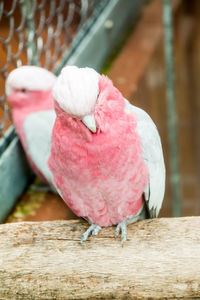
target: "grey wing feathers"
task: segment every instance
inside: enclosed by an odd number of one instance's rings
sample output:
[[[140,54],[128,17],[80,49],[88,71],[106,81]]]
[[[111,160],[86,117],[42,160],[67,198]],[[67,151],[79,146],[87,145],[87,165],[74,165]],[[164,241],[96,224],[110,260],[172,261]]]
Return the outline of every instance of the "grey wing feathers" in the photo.
[[[126,105],[125,112],[129,113],[134,110],[137,118],[137,130],[139,135],[141,139],[143,151],[143,157],[148,166],[149,172],[149,183],[146,188],[144,192],[144,196],[149,212],[151,218],[157,217],[161,208],[164,196],[165,188],[165,167],[163,155],[162,147],[159,134],[157,129],[154,123],[150,117],[146,112],[139,108],[132,105],[125,99]]]
[[[24,123],[24,131],[28,146],[28,152],[32,160],[40,172],[44,175],[46,179],[50,182],[52,181],[52,175],[49,169],[47,161],[50,155],[51,141],[51,137],[52,131],[56,116],[55,112],[52,108],[52,110],[46,110],[33,113],[29,115],[26,119]]]

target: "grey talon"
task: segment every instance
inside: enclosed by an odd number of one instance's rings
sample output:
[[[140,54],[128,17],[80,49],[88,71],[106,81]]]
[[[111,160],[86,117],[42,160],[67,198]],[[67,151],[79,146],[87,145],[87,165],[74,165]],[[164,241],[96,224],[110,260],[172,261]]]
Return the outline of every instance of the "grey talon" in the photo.
[[[90,235],[96,236],[96,234],[97,236],[101,228],[99,225],[93,224],[92,224],[82,236],[80,242],[82,246],[83,242],[87,240]]]

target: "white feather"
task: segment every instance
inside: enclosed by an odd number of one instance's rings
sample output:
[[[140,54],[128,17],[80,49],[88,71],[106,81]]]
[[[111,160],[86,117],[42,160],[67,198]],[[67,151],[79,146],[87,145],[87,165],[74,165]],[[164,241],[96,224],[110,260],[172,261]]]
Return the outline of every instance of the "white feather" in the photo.
[[[34,113],[30,114],[26,119],[24,123],[24,131],[28,146],[28,152],[36,166],[39,170],[45,177],[48,181],[52,183],[52,174],[48,166],[47,162],[50,155],[51,143],[51,139],[52,131],[56,116],[54,110],[47,110],[45,111],[41,111]]]
[[[159,134],[155,124],[147,113],[141,109],[132,105],[125,99],[126,104],[125,111],[128,113],[135,112],[137,119],[137,131],[140,137],[142,145],[143,151],[143,155],[144,159],[147,164],[149,171],[149,183],[145,190],[145,199],[150,213],[150,217],[157,217],[161,208],[164,196],[165,188],[165,167],[163,155],[162,147]]]
[[[58,77],[53,89],[53,98],[57,101],[59,105],[64,111],[73,116],[83,117],[83,116],[92,114],[94,111],[94,109],[99,90],[99,85],[98,87],[99,79],[99,75],[94,69],[88,68],[80,68],[73,66],[67,66],[62,69],[61,73]]]
[[[9,75],[6,81],[6,94],[9,95],[12,91],[13,87],[15,89],[21,89],[23,88],[29,90],[47,90],[51,88],[54,83],[56,79],[56,76],[52,73],[45,69],[35,66],[23,66],[13,70]]]

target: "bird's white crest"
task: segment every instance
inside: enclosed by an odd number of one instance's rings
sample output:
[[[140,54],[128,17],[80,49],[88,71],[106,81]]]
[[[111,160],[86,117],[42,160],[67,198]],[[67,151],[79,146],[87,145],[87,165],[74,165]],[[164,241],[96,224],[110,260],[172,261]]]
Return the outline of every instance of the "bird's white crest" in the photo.
[[[6,81],[6,94],[9,95],[12,91],[13,89],[17,89],[38,90],[46,90],[51,89],[56,79],[56,76],[52,73],[45,69],[35,66],[22,66],[12,71],[9,75]]]
[[[54,98],[62,109],[69,114],[75,116],[83,117],[87,115],[91,115],[94,111],[95,105],[99,91],[99,84],[98,86],[99,79],[99,75],[94,69],[90,68],[79,68],[75,66],[67,66],[62,69],[61,73],[58,77],[56,82],[53,88],[53,94]]]

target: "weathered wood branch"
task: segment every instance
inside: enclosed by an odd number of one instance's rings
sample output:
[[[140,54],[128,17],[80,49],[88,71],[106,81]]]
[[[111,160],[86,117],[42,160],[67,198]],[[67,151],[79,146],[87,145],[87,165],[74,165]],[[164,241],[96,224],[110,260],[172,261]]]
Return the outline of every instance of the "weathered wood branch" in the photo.
[[[200,217],[145,220],[129,226],[128,235],[128,240],[122,249],[120,239],[113,239],[114,228],[103,228],[98,237],[91,237],[82,247],[79,242],[81,235],[88,225],[80,220],[33,223],[16,223],[0,225],[0,299],[112,299],[137,299],[154,298],[158,299],[171,298],[180,298],[189,299],[195,297],[200,298]]]

